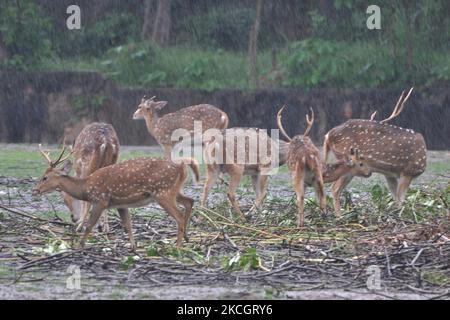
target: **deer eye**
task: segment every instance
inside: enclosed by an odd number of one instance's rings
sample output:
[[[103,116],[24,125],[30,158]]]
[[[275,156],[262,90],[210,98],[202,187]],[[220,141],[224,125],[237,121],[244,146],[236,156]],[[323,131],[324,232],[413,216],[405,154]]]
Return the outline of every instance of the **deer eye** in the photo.
[[[42,181],[47,181],[48,179],[47,175],[46,177],[45,175],[42,179]]]
[[[361,167],[365,164],[361,163],[359,164],[360,166]]]

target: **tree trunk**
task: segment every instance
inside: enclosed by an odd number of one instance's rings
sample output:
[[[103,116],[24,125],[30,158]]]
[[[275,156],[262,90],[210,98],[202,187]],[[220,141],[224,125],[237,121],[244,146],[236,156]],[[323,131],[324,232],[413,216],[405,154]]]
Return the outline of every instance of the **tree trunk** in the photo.
[[[258,53],[258,39],[261,21],[262,12],[263,6],[263,0],[257,0],[256,7],[256,14],[255,18],[254,23],[250,32],[249,39],[249,72],[251,84],[253,87],[258,88],[260,87],[259,78],[259,74],[257,57]]]
[[[406,18],[407,18],[406,25],[407,23],[406,30],[406,49],[407,55],[406,59],[407,63],[407,69],[410,73],[412,71],[413,63],[413,40],[412,36],[414,31],[414,28],[412,19],[411,15],[413,14],[411,9],[409,11],[407,6],[405,6]]]
[[[145,0],[144,19],[144,21],[141,33],[141,37],[143,40],[147,40],[152,39],[152,24],[154,16],[153,11],[153,4],[152,6],[153,1],[151,0]]]
[[[1,34],[0,35],[0,63],[8,58],[8,53],[6,47],[3,42]]]
[[[169,42],[170,31],[171,21],[171,0],[159,0],[156,15],[154,22],[153,31],[152,37],[153,41],[161,46],[167,46]]]

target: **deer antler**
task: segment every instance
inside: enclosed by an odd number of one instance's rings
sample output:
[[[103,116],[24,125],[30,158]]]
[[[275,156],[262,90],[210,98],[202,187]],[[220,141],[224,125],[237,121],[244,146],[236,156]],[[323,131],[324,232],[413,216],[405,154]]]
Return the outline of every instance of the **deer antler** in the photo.
[[[402,111],[404,107],[405,102],[407,101],[414,87],[411,87],[411,88],[405,98],[404,95],[405,91],[403,91],[400,97],[397,102],[395,107],[392,113],[388,118],[381,121],[380,122],[380,123],[384,123],[398,116]]]
[[[42,144],[39,144],[39,150],[40,152],[47,161],[51,166],[52,161],[50,157],[50,155],[48,151],[44,151],[42,148]]]
[[[370,121],[373,121],[375,119],[377,112],[378,111],[375,111],[371,114]]]
[[[59,164],[67,160],[72,154],[74,152],[72,148],[71,149],[70,147],[71,151],[63,157],[64,154],[67,148],[65,142],[65,138],[64,138],[62,150],[57,160],[53,161],[52,161],[50,157],[50,153],[48,151],[44,151],[41,144],[39,144],[39,150],[48,162],[50,167],[54,168]]]
[[[142,103],[146,101],[152,101],[157,97],[155,96],[150,97],[152,98],[147,99],[147,97],[145,94],[141,100],[141,104]]]
[[[277,123],[278,127],[282,134],[289,142],[292,141],[292,140],[286,132],[283,127],[282,124],[281,120],[282,116],[281,117],[282,112],[286,106],[285,104],[278,112],[277,115]]]
[[[314,112],[312,108],[310,108],[311,113],[311,117],[310,119],[308,114],[306,115],[307,127],[303,135],[304,136],[305,136],[309,133],[314,122],[314,118],[315,118]]]

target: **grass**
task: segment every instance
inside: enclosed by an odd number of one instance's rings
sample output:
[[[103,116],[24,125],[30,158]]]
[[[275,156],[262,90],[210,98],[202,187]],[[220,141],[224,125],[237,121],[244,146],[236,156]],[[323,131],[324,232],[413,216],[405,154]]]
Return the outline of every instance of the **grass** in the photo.
[[[38,146],[25,144],[21,145],[14,145],[0,144],[0,176],[20,178],[25,178],[32,177],[36,178],[41,176],[44,171],[47,167],[47,163],[38,151]],[[120,153],[119,161],[127,160],[139,157],[152,156],[161,156],[160,152],[147,151],[143,150],[137,150],[126,148]],[[51,155],[52,157],[56,157],[61,147],[54,145],[50,145],[43,148],[52,150]]]
[[[45,161],[43,161],[42,156],[37,152],[32,152],[28,150],[29,146],[24,145],[23,149],[19,147],[17,148],[7,148],[6,145],[1,145],[0,148],[2,150],[0,153],[0,176],[18,177],[23,178],[31,176],[37,177],[40,174],[45,170]]]
[[[144,43],[131,43],[110,50],[106,55],[100,58],[75,58],[65,59],[55,58],[45,61],[38,68],[42,70],[59,71],[73,70],[78,71],[93,71],[100,72],[123,85],[132,86],[143,86],[172,87],[210,90],[230,88],[241,89],[249,89],[248,76],[248,56],[244,53],[237,53],[221,50],[194,48],[179,46],[164,48],[151,47]],[[259,57],[260,68],[263,73],[270,68],[271,60],[269,52],[262,52]]]

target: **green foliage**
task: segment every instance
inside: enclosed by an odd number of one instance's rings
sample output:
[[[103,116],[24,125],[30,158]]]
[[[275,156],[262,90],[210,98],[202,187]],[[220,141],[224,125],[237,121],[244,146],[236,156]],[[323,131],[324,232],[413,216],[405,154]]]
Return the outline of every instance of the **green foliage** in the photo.
[[[108,59],[102,62],[102,66],[107,75],[125,84],[133,84],[142,83],[142,82],[148,74],[152,72],[152,65],[157,53],[155,48],[149,44],[139,44],[131,43],[131,44],[119,46],[108,51]]]
[[[197,88],[207,90],[212,90],[229,87],[242,88],[246,86],[246,77],[245,56],[228,53],[222,50],[212,51],[179,47],[162,48],[146,43],[133,43],[125,46],[120,46],[110,50],[107,59],[101,63],[101,69],[109,76],[121,83],[127,85],[139,85],[164,87],[171,86],[186,88]]]
[[[248,58],[247,54],[249,35],[255,16],[255,6],[232,1],[188,1],[175,1],[171,8],[170,47],[160,48],[150,43],[139,43],[143,20],[140,14],[143,8],[126,2],[120,2],[110,7],[92,3],[83,5],[82,30],[67,30],[61,11],[65,5],[55,5],[44,2],[3,0],[0,4],[0,44],[9,56],[2,63],[3,67],[19,69],[94,70],[101,71],[122,84],[132,86],[173,87],[203,89],[208,91],[227,88],[251,89],[248,72]],[[450,83],[450,59],[448,53],[450,46],[450,16],[445,14],[450,8],[446,0],[429,1],[419,0],[411,2],[382,0],[378,5],[382,8],[382,30],[367,30],[366,23],[368,2],[363,0],[334,0],[320,6],[314,1],[294,2],[284,5],[272,0],[266,0],[264,6],[259,37],[259,68],[263,86],[312,88],[319,87],[357,88],[386,87],[402,88],[410,84],[446,85]],[[271,60],[270,48],[274,50],[275,59]]]
[[[139,260],[140,262],[140,257],[137,255],[133,255],[135,256],[127,256],[122,259],[120,264],[120,268],[124,270],[127,270],[134,266]]]
[[[180,248],[167,243],[154,243],[147,246],[145,250],[146,250],[147,256],[152,257],[159,257],[174,258],[177,260],[189,262],[193,261],[201,264],[205,262],[205,258],[200,248],[198,247],[190,248],[186,247]]]
[[[209,12],[187,18],[183,26],[183,30],[187,30],[180,36],[187,41],[208,48],[220,48],[228,50],[237,50],[241,51],[246,49],[248,45],[248,38],[250,29],[253,23],[255,13],[253,9],[246,8],[234,10],[228,10],[222,8],[218,9],[214,9]]]
[[[261,259],[258,254],[256,248],[249,248],[244,252],[242,253],[238,251],[234,256],[230,257],[226,257],[222,262],[222,267],[230,271],[243,271],[247,272],[251,270],[254,270],[259,268],[261,264]]]
[[[132,14],[126,13],[110,13],[99,19],[95,24],[84,26],[79,30],[66,30],[60,35],[66,39],[58,39],[58,50],[62,55],[71,56],[93,56],[102,54],[111,48],[134,40],[137,38],[139,27],[139,21]]]
[[[415,62],[415,72],[406,72],[403,60],[406,53],[394,55],[385,47],[372,42],[349,43],[310,38],[305,40],[292,43],[280,54],[280,59],[284,77],[282,85],[290,87],[339,87],[343,88],[350,87],[360,88],[369,87],[381,87],[386,86],[403,87],[412,81],[419,83],[429,83],[440,79],[443,83],[449,79],[448,54],[436,52],[432,55],[424,55],[422,51],[417,51],[414,56]]]
[[[376,203],[379,202],[384,201],[388,196],[389,198],[389,193],[387,189],[388,188],[383,187],[379,184],[374,184],[371,188],[370,192],[372,197],[372,201]]]
[[[423,279],[429,283],[441,286],[448,286],[450,283],[450,277],[443,272],[435,271],[424,271],[422,274]]]
[[[25,69],[34,66],[43,59],[51,55],[51,43],[48,36],[52,26],[39,6],[32,0],[15,1],[9,0],[4,0],[0,2],[0,40],[4,42],[8,57],[3,63],[3,67],[19,69]]]
[[[45,247],[33,247],[31,251],[35,254],[50,254],[48,255],[64,252],[70,250],[70,246],[66,241],[59,239],[50,239]]]

